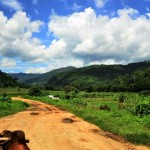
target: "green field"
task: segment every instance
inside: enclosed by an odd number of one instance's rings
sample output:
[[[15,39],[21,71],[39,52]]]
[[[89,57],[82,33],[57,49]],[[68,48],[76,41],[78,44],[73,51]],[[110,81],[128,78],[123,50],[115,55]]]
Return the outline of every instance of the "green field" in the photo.
[[[21,88],[16,87],[12,88],[13,87],[7,88],[9,87],[5,88],[0,88],[0,96],[1,96],[5,93],[8,95],[14,96],[21,95],[26,95],[28,93],[29,89]]]
[[[134,143],[139,144],[143,144],[149,146],[150,146],[150,115],[137,115],[135,114],[136,106],[139,104],[150,104],[150,97],[148,96],[140,96],[139,94],[133,93],[124,93],[123,95],[125,100],[124,104],[119,102],[120,97],[120,93],[87,93],[83,92],[79,94],[78,94],[77,98],[71,99],[66,100],[64,97],[64,93],[62,92],[49,92],[54,95],[62,98],[58,100],[51,99],[46,96],[38,97],[29,97],[32,99],[40,101],[57,106],[71,112],[76,115],[83,118],[83,119],[96,125],[104,130],[109,131],[123,137],[127,140]]]

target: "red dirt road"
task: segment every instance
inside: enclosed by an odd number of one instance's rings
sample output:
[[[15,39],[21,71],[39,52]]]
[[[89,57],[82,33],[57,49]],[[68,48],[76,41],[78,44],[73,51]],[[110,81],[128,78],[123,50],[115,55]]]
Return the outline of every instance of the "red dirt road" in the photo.
[[[144,146],[136,146],[130,143],[126,142],[120,138],[110,133],[106,132],[91,124],[79,118],[68,112],[59,109],[53,106],[44,103],[18,97],[12,98],[16,100],[21,100],[30,103],[32,107],[31,107],[25,111],[6,117],[0,119],[0,132],[4,130],[22,130],[26,133],[26,137],[30,140],[29,146],[31,150],[149,150],[149,148]]]

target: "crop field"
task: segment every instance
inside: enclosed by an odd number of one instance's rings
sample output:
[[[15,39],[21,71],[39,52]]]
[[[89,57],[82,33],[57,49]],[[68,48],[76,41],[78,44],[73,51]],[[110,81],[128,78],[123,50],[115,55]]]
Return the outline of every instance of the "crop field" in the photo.
[[[136,93],[110,93],[112,92],[106,93],[92,93],[80,92],[77,96],[76,98],[70,99],[66,99],[65,97],[65,93],[63,92],[49,92],[50,95],[50,93],[57,97],[60,97],[60,99],[51,99],[47,97],[49,96],[31,97],[30,95],[30,99],[32,99],[40,101],[57,106],[58,107],[66,110],[82,118],[87,121],[96,125],[102,129],[116,134],[117,135],[124,137],[124,139],[137,144],[142,144],[150,146],[150,117],[149,113],[150,100],[150,96],[146,96],[140,95]],[[142,112],[139,110],[143,110]]]

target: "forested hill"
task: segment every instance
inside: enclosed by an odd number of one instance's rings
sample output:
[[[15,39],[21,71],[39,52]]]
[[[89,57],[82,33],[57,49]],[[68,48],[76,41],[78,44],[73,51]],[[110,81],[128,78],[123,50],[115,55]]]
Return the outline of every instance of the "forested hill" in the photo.
[[[73,70],[74,68],[75,70],[75,67],[69,66],[67,67],[61,68],[50,71],[46,73],[44,73],[34,78],[30,79],[24,80],[24,83],[28,84],[32,85],[30,84],[35,85],[41,85],[46,84],[51,77],[59,73]]]
[[[53,70],[46,73],[40,74],[33,74],[19,73],[9,74],[10,76],[14,78],[18,78],[18,80],[19,82],[31,85],[41,85],[46,84],[49,79],[53,76],[59,73],[74,70],[72,69],[76,69],[75,67],[69,66],[67,67],[65,67]]]
[[[13,78],[8,75],[9,74],[2,72],[0,69],[0,88],[7,87],[14,87],[18,85],[17,80],[17,78]]]
[[[18,82],[24,82],[26,80],[30,79],[35,78],[41,75],[42,74],[36,74],[28,73],[30,74],[24,73],[9,73],[8,75],[12,77],[13,78],[17,78],[18,80]]]
[[[126,65],[94,65],[77,69],[67,72],[63,72],[56,75],[49,79],[48,83],[47,84],[47,88],[54,89],[60,89],[60,87],[69,86],[73,86],[81,90],[102,91],[134,91],[149,90],[150,86],[150,61],[146,61],[144,62],[134,63]]]

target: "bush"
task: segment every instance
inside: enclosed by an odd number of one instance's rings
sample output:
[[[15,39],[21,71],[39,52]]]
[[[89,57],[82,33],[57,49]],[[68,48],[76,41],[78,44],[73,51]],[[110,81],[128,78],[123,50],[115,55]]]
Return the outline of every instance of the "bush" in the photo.
[[[99,110],[105,110],[110,111],[111,110],[109,106],[107,105],[103,105],[99,107]]]
[[[146,96],[150,96],[150,91],[148,90],[144,90],[146,91],[142,91],[138,94],[141,95]]]
[[[31,87],[29,91],[29,95],[32,96],[42,96],[43,94],[43,92],[37,87]]]
[[[142,116],[150,114],[150,104],[140,104],[136,106],[136,115],[140,115],[141,118]]]
[[[127,101],[127,97],[123,94],[120,94],[119,99],[119,103],[124,103],[125,101],[126,99]]]
[[[77,94],[79,93],[78,89],[77,89],[74,87],[67,86],[64,88],[65,94],[65,98],[68,99],[76,98]]]
[[[1,98],[0,99],[1,102],[6,102],[11,103],[11,97],[7,96],[7,94],[5,93],[3,93],[3,97]]]

